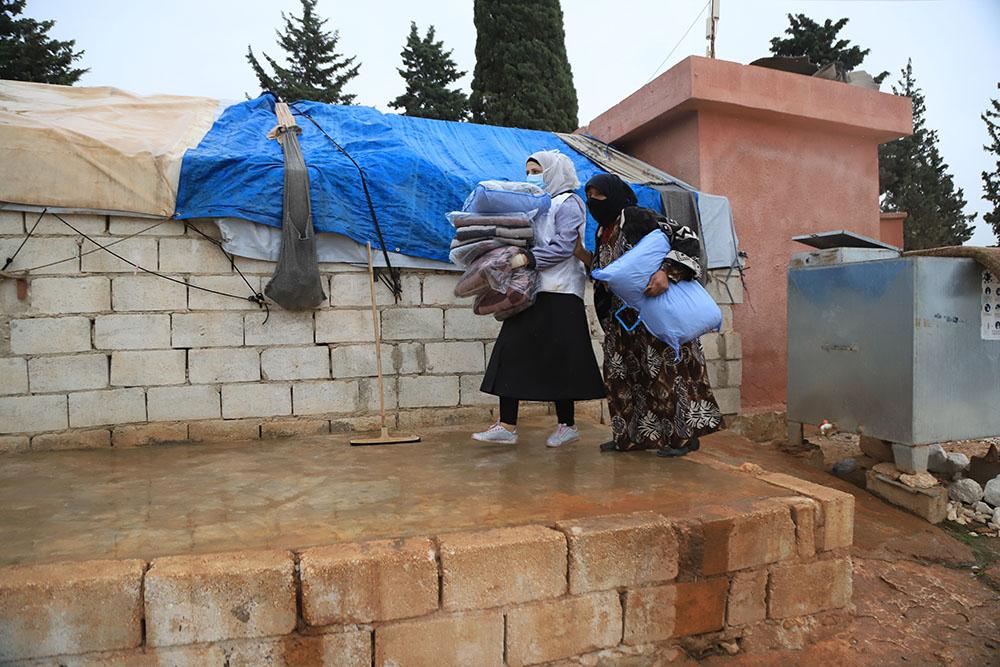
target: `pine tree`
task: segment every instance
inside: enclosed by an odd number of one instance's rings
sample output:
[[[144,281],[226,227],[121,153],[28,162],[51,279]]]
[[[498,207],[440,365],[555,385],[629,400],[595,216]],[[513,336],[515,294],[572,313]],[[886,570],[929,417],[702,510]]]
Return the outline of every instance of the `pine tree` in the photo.
[[[266,53],[262,55],[274,72],[273,76],[268,74],[258,60],[249,46],[246,58],[257,76],[261,87],[274,93],[286,101],[293,101],[303,99],[335,104],[351,104],[356,95],[342,93],[345,84],[357,75],[361,63],[354,64],[356,57],[347,58],[335,51],[339,38],[339,31],[328,32],[322,29],[328,20],[318,18],[315,13],[316,0],[301,0],[303,13],[301,17],[281,15],[284,22],[284,32],[277,32],[279,45],[286,53],[287,67],[283,67]]]
[[[474,0],[474,22],[477,30],[476,59],[471,99],[473,119],[478,122],[532,129],[571,132],[577,128],[577,97],[566,52],[563,18],[559,0]]]
[[[787,14],[790,26],[784,32],[791,36],[787,38],[776,37],[771,39],[771,53],[777,56],[808,56],[811,62],[818,66],[824,66],[830,63],[837,63],[838,72],[842,74],[853,70],[860,66],[871,49],[862,49],[858,46],[849,46],[851,41],[838,38],[838,34],[850,20],[844,17],[834,23],[827,18],[822,26],[803,14]],[[879,84],[888,76],[889,72],[883,72],[873,78]]]
[[[397,70],[406,82],[406,92],[388,104],[391,108],[402,109],[405,115],[443,120],[460,121],[468,117],[468,97],[462,90],[448,88],[466,73],[458,71],[450,51],[444,52],[443,41],[435,41],[435,27],[430,25],[424,38],[420,37],[415,21],[411,23],[411,30],[401,54],[404,67]]]
[[[912,62],[908,61],[898,85],[893,87],[893,94],[910,96],[913,106],[913,134],[880,146],[879,176],[883,211],[907,211],[908,217],[904,226],[904,245],[907,250],[962,244],[972,236],[973,228],[970,224],[975,215],[964,215],[966,202],[962,188],[957,188],[939,152],[937,131],[926,128],[924,97],[913,76]]]
[[[982,175],[985,199],[993,205],[993,210],[983,215],[984,221],[992,227],[1000,246],[1000,100],[996,99],[990,101],[992,108],[987,110],[981,117],[986,124],[992,144],[983,148],[989,153],[993,153],[996,159],[996,165],[992,173],[984,171]],[[996,86],[1000,89],[1000,83]]]
[[[55,24],[53,20],[39,21],[25,17],[15,18],[23,13],[27,0],[0,0],[0,79],[67,85],[73,85],[89,69],[72,67],[73,63],[83,57],[84,51],[74,52],[75,40],[58,41],[50,38],[47,33]]]

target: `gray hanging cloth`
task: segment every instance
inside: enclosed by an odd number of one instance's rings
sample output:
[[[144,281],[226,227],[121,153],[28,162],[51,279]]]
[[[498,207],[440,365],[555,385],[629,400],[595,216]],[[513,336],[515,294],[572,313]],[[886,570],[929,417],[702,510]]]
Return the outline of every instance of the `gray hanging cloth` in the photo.
[[[286,310],[305,310],[314,308],[326,300],[319,272],[315,236],[311,213],[308,173],[298,139],[301,129],[296,124],[286,104],[280,102],[274,105],[279,124],[268,134],[269,138],[276,138],[282,147],[284,155],[284,183],[281,245],[278,260],[273,276],[264,289],[265,295]]]

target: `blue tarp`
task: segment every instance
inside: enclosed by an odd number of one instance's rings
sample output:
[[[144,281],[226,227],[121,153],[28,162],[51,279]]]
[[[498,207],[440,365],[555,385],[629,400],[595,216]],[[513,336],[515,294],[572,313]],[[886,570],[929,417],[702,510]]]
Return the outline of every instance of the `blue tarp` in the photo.
[[[523,180],[526,157],[537,150],[558,149],[573,159],[581,184],[603,170],[549,132],[424,119],[381,113],[371,107],[330,105],[312,102],[297,102],[292,111],[306,112],[347,151],[365,171],[373,204],[389,251],[446,262],[453,231],[444,214],[458,209],[479,180]],[[180,219],[233,217],[280,228],[282,213],[283,161],[280,145],[265,136],[275,125],[274,98],[268,94],[227,108],[196,148],[188,150],[183,158],[175,216]],[[378,242],[357,169],[307,118],[298,117],[301,145],[309,171],[312,212],[316,231],[342,234],[360,243]],[[640,205],[663,211],[659,193],[649,187],[634,185]],[[592,247],[595,222],[588,216],[587,244]]]

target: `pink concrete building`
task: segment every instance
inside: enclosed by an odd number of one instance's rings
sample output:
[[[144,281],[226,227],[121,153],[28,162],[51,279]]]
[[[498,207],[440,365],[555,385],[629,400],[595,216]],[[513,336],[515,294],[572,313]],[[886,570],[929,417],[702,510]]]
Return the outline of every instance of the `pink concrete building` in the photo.
[[[745,303],[734,308],[735,329],[742,335],[744,360],[742,399],[744,412],[783,408],[786,398],[786,269],[791,252],[805,249],[790,240],[795,234],[847,229],[874,238],[880,238],[878,145],[912,132],[911,100],[838,82],[701,57],[689,57],[592,121],[585,131],[704,190],[730,198],[741,249],[749,253]]]

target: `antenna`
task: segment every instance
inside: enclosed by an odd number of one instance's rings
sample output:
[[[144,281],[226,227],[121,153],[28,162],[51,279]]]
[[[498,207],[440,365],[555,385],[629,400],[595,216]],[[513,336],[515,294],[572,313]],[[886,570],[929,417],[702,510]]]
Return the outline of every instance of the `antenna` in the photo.
[[[716,58],[716,48],[717,28],[720,15],[720,6],[721,0],[711,0],[711,13],[706,19],[706,38],[709,43],[706,50],[706,55],[710,58]]]

